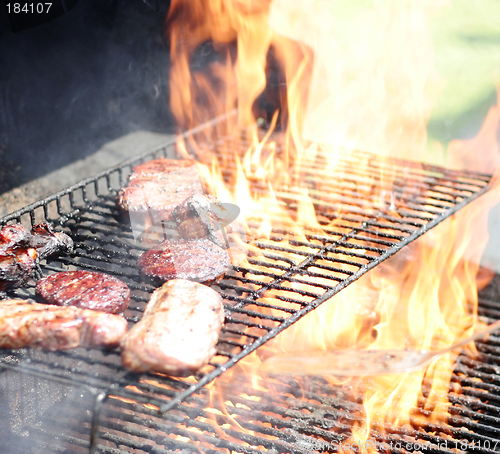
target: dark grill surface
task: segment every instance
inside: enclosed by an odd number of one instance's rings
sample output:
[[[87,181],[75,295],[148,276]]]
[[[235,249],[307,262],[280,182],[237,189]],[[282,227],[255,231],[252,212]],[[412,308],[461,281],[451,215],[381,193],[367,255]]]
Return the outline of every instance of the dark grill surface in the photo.
[[[243,391],[232,395],[234,415],[202,410],[208,403],[206,385],[255,349],[355,280],[485,191],[490,177],[465,171],[452,171],[404,162],[383,162],[366,153],[355,153],[339,159],[338,173],[325,175],[321,160],[308,164],[308,180],[317,212],[327,220],[336,219],[335,227],[327,227],[324,232],[310,231],[304,239],[292,239],[286,247],[282,243],[283,232],[277,228],[269,240],[253,239],[263,255],[249,259],[249,266],[235,266],[215,288],[224,296],[226,320],[218,347],[218,355],[195,378],[181,379],[127,372],[121,366],[119,353],[77,349],[65,352],[44,352],[26,349],[2,352],[4,376],[20,374],[81,391],[82,404],[59,411],[57,405],[42,405],[37,412],[42,420],[48,412],[56,428],[47,429],[34,422],[29,436],[41,439],[60,433],[61,449],[51,445],[51,452],[65,452],[65,442],[70,443],[75,452],[87,452],[91,426],[100,428],[102,452],[228,452],[222,446],[234,452],[261,452],[263,448],[278,452],[322,452],[335,449],[334,444],[345,437],[361,408],[361,402],[347,402],[341,392],[319,379],[298,386],[294,380],[265,380],[258,392],[242,379],[239,385]],[[60,257],[41,264],[44,274],[70,269],[86,269],[106,272],[124,280],[132,290],[132,302],[125,314],[131,323],[138,321],[154,286],[137,272],[137,259],[146,248],[135,241],[129,226],[120,220],[115,205],[116,191],[124,185],[132,167],[147,160],[176,155],[174,142],[152,152],[105,172],[4,218],[2,222],[21,222],[27,226],[47,219],[74,238],[76,251],[72,257]],[[483,392],[498,381],[494,377],[496,338],[492,336],[488,344],[481,344],[492,363],[480,363],[467,357],[460,361],[454,379],[471,392],[471,397],[457,396],[454,405],[460,426],[472,411],[480,411],[465,431],[469,434],[473,431],[488,439],[497,432],[490,420],[496,407]],[[392,204],[381,204],[373,188],[382,173],[395,180]],[[212,141],[210,148],[224,154],[224,149],[242,147],[233,138]],[[34,281],[25,288],[17,290],[13,296],[34,297]],[[421,438],[435,444],[442,440],[427,427]],[[452,419],[449,428],[438,430],[459,439],[462,429],[454,428]],[[292,209],[296,199],[292,193],[279,195]],[[497,316],[496,303],[492,301],[489,316]],[[320,193],[314,185],[317,178],[324,180]],[[381,436],[400,440],[401,434]],[[156,407],[168,414],[159,418]],[[485,378],[484,383],[475,382],[472,377]],[[81,421],[64,430],[72,420]],[[466,400],[472,410],[465,410]],[[363,171],[360,162],[368,165]],[[459,378],[465,372],[468,378]]]
[[[124,401],[111,396],[100,408],[98,452],[109,454],[140,453],[234,453],[257,454],[262,452],[307,454],[339,451],[340,444],[346,442],[353,426],[361,424],[364,416],[361,398],[352,395],[346,387],[330,385],[324,378],[313,377],[308,380],[276,377],[256,380],[257,385],[239,373],[232,379],[214,389],[210,398],[205,389],[192,395],[163,415],[159,415],[155,407],[141,404],[132,399]],[[494,334],[486,341],[476,343],[480,354],[476,357],[461,355],[458,359],[448,393],[450,405],[446,420],[438,423],[423,422],[418,416],[427,415],[421,400],[415,410],[410,423],[401,428],[389,427],[372,429],[370,438],[373,442],[388,444],[390,453],[419,452],[440,453],[465,452],[493,453],[500,451],[500,337]],[[59,403],[44,412],[42,429],[34,425],[29,434],[37,442],[35,450],[8,451],[13,453],[44,452],[56,453],[87,452],[93,411],[93,396],[85,396],[79,400],[78,407],[74,405],[75,394],[69,393],[70,409]],[[480,315],[492,320],[500,318],[500,276],[496,276],[493,282],[482,294],[480,300]],[[21,436],[13,446],[24,446]],[[424,393],[430,383],[423,382]]]

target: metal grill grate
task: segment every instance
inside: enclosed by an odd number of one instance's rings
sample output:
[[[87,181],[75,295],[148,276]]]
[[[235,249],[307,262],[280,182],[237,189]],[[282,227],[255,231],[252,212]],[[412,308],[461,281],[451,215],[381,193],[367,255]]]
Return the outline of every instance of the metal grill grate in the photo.
[[[329,384],[326,380],[316,377],[307,380],[277,377],[258,380],[258,387],[243,376],[238,376],[238,380],[231,380],[231,387],[217,389],[210,399],[205,392],[195,393],[164,415],[159,415],[155,408],[131,400],[123,401],[112,397],[101,407],[98,447],[101,454],[231,453],[258,454],[263,452],[305,454],[339,451],[340,444],[346,442],[353,427],[363,422],[363,406],[360,397],[353,396],[346,388]],[[438,423],[423,422],[418,417],[426,413],[423,400],[419,402],[410,421],[405,427],[396,428],[388,426],[372,429],[371,441],[388,444],[390,453],[422,452],[439,453],[474,452],[492,454],[500,450],[500,380],[498,372],[500,365],[500,337],[492,334],[487,341],[476,343],[482,355],[476,358],[460,355],[452,378],[448,398],[450,403],[448,420]],[[50,436],[50,445],[38,445],[35,452],[43,446],[51,453],[80,452],[88,447],[92,412],[88,411],[82,416],[82,410],[75,407],[61,416],[54,410],[44,413],[51,422],[42,430],[33,430],[32,436],[44,441]],[[480,313],[487,318],[500,316],[500,275],[480,299]],[[431,384],[423,382],[423,389]],[[70,424],[72,431],[65,430]]]
[[[176,408],[181,402],[203,398],[203,387],[251,352],[354,281],[365,273],[487,190],[490,176],[464,171],[452,171],[433,166],[397,161],[381,161],[368,153],[354,153],[338,159],[337,173],[325,175],[321,160],[310,163],[306,179],[310,184],[316,210],[326,221],[336,219],[335,226],[324,227],[325,233],[309,232],[304,239],[292,239],[286,247],[281,241],[284,234],[277,229],[268,240],[257,239],[253,242],[263,254],[257,258],[249,258],[249,267],[237,266],[215,287],[224,297],[226,320],[217,350],[217,356],[194,379],[178,379],[150,374],[135,374],[123,370],[118,353],[77,349],[65,352],[44,352],[26,349],[1,353],[3,369],[16,370],[90,390],[97,403],[92,415],[99,412],[103,401],[117,403],[116,396],[158,406],[163,413]],[[150,159],[175,156],[175,143],[171,142],[145,155],[80,183],[1,219],[2,223],[21,222],[27,226],[45,220],[57,225],[75,240],[76,250],[73,256],[49,260],[41,266],[45,274],[68,269],[85,269],[106,272],[124,280],[132,291],[132,301],[125,315],[130,322],[138,321],[154,287],[137,270],[137,259],[146,248],[135,242],[130,227],[119,220],[115,204],[116,191],[124,185],[132,167]],[[365,181],[379,179],[382,172],[394,179],[393,204],[381,206],[378,196],[363,186]],[[233,138],[212,140],[209,147],[223,154],[229,149],[244,147],[244,142]],[[19,297],[34,297],[34,281],[14,293]],[[296,200],[293,193],[279,194],[292,210]],[[319,193],[314,187],[317,177],[326,182]],[[257,452],[251,449],[236,452]],[[362,171],[359,162],[366,165]]]

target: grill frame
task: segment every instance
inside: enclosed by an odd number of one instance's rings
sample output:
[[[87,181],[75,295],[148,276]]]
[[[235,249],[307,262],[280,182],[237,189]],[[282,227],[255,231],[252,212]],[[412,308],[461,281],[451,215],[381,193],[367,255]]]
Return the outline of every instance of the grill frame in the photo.
[[[392,223],[406,225],[398,230],[408,235],[385,249],[372,247],[371,251],[379,256],[359,267],[358,271],[347,274],[344,269],[339,270],[348,276],[318,297],[305,291],[304,296],[314,299],[282,320],[258,313],[259,317],[279,324],[269,329],[256,327],[268,331],[260,336],[254,336],[253,342],[242,346],[238,353],[226,355],[229,359],[198,378],[195,384],[169,379],[169,394],[155,386],[139,383],[142,374],[125,373],[117,382],[102,377],[73,372],[71,367],[64,365],[66,359],[70,365],[75,358],[86,355],[79,350],[74,356],[72,352],[41,353],[42,360],[37,359],[37,355],[26,349],[1,356],[0,368],[21,370],[25,373],[90,389],[95,397],[90,444],[91,450],[95,449],[101,405],[112,395],[158,406],[160,413],[165,413],[177,406],[256,349],[366,273],[488,190],[489,175],[463,171],[448,171],[435,166],[423,165],[422,170],[427,173],[424,180],[433,174],[444,174],[441,182],[453,184],[461,178],[467,181],[476,181],[478,189],[440,212],[439,205],[422,209],[411,209],[411,222],[403,223],[401,219],[393,218]],[[119,188],[123,186],[133,166],[162,156],[171,157],[175,156],[176,137],[163,145],[54,194],[0,219],[0,224],[15,222],[32,225],[42,221],[51,222],[71,234],[71,222],[86,219],[99,212],[95,208],[103,200],[109,202]],[[349,239],[360,240],[364,232],[377,227],[377,222],[360,222],[360,228],[339,239],[321,247],[316,257],[347,245],[356,250],[355,243],[348,243]],[[244,306],[258,299],[258,293],[253,292],[250,300],[226,307],[226,326],[233,322],[244,323],[241,319],[231,319],[233,314],[243,314],[252,316],[252,311],[245,311]],[[86,269],[95,269],[95,265],[85,262],[75,263],[70,259],[62,257],[53,259],[42,265],[43,269],[50,272],[59,270],[62,265],[81,266]],[[187,142],[199,140],[198,135],[207,141],[207,131],[216,130],[221,119],[217,119],[183,135]],[[394,165],[405,168],[413,179],[417,177],[420,164],[393,160]],[[283,275],[275,275],[279,283],[302,270],[290,267]],[[29,287],[15,291],[14,296],[33,297],[33,283]],[[108,251],[113,258],[120,257],[120,251],[116,251],[112,240]],[[114,270],[96,269],[121,277],[122,272],[114,266]],[[374,240],[385,247],[387,242],[387,235],[381,234],[381,238]],[[241,272],[243,277],[239,280],[245,284],[245,271],[235,267],[236,272]],[[129,386],[140,386],[141,393],[131,390]],[[96,235],[108,235],[110,231],[100,232],[94,228]],[[358,153],[363,158],[376,159],[365,153]],[[120,224],[114,220],[107,227],[113,228]],[[350,216],[360,215],[356,206]],[[238,335],[244,334],[247,339],[253,338],[242,330]],[[417,228],[404,231],[406,227],[412,225]],[[301,263],[302,269],[307,270],[307,263]],[[44,365],[49,367],[58,364],[54,369],[48,370]],[[131,316],[129,320],[136,321],[138,317]],[[351,256],[356,258],[356,252],[350,251]],[[97,246],[93,245],[99,252],[100,242]],[[84,259],[93,260],[80,254]],[[363,246],[364,251],[371,248]],[[162,398],[157,397],[160,391]]]

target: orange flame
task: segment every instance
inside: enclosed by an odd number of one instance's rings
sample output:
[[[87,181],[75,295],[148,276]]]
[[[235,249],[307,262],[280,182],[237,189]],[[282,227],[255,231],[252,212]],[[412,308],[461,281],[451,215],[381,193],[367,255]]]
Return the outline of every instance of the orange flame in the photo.
[[[171,41],[171,107],[181,127],[192,128],[219,115],[228,114],[224,128],[218,123],[205,139],[194,134],[178,144],[181,151],[197,155],[199,172],[211,193],[242,208],[241,222],[249,239],[269,239],[273,228],[284,228],[283,245],[292,238],[305,239],[308,231],[324,234],[328,226],[314,208],[314,193],[305,183],[307,163],[319,155],[326,156],[324,176],[349,149],[362,149],[386,156],[419,160],[428,159],[426,125],[429,117],[436,76],[426,17],[442,2],[374,1],[373,7],[357,11],[353,18],[341,11],[340,2],[266,0],[173,0],[167,24]],[[263,348],[259,354],[288,348],[333,349],[351,348],[439,350],[472,333],[477,323],[477,273],[487,238],[485,218],[488,210],[499,198],[498,175],[492,191],[434,229],[282,333],[270,347]],[[365,422],[352,431],[351,442],[365,443],[373,427],[410,424],[421,419],[434,420],[446,415],[448,389],[456,355],[450,353],[424,370],[403,376],[382,376],[350,380],[355,392],[364,392]],[[470,142],[451,142],[448,151],[448,166],[490,173],[497,166],[499,154],[497,139],[500,116],[499,106],[492,108],[478,137]],[[352,185],[358,192],[372,193],[376,184],[380,205],[394,204],[391,188],[393,176],[381,169],[381,175],[338,184]],[[266,97],[267,70],[274,58],[279,68],[279,102],[269,115],[260,107],[258,98]],[[248,254],[261,253],[242,237],[238,243]],[[202,71],[198,65],[200,45],[210,56]],[[258,116],[271,123],[267,133],[258,132]],[[321,173],[315,185],[320,190],[329,188]],[[282,200],[283,193],[298,206],[293,210]],[[306,284],[292,282],[291,288],[307,288]],[[217,139],[211,148],[202,145],[203,140],[211,141]],[[258,355],[252,355],[248,364],[259,363]],[[424,401],[424,412],[416,410],[418,401]],[[284,132],[271,134],[282,123]],[[237,115],[229,114],[237,107]]]

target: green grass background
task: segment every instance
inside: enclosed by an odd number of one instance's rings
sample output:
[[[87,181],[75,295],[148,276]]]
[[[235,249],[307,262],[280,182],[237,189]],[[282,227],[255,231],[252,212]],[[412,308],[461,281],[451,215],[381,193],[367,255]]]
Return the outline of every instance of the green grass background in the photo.
[[[450,6],[441,8],[430,20],[430,29],[434,47],[436,67],[442,79],[443,83],[434,104],[431,118],[428,126],[429,138],[437,140],[445,144],[455,138],[470,138],[477,133],[490,107],[496,103],[496,84],[500,83],[500,0],[451,0]]]
[[[444,1],[429,14],[429,26],[434,52],[435,66],[439,74],[438,87],[434,97],[431,116],[428,126],[428,153],[422,160],[438,163],[444,163],[448,143],[454,139],[468,139],[474,137],[479,130],[490,107],[496,104],[496,85],[500,85],[500,0],[449,0],[448,4]],[[354,18],[366,8],[371,8],[376,0],[315,0],[326,4],[347,31]],[[384,0],[388,2],[395,1],[436,2],[440,0]]]

